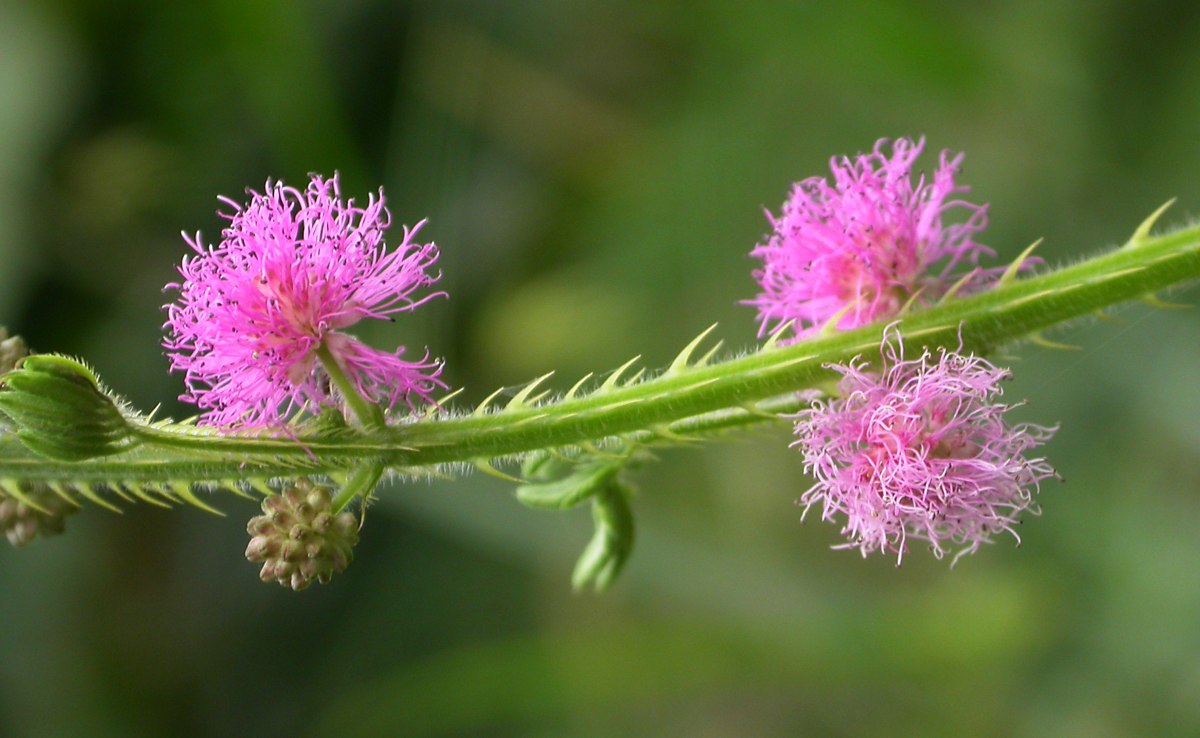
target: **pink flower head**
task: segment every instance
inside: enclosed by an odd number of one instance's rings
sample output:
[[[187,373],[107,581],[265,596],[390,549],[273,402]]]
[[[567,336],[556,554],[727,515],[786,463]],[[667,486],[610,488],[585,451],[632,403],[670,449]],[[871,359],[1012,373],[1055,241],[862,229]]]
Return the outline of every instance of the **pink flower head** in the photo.
[[[978,206],[951,197],[968,189],[953,182],[963,157],[943,151],[931,182],[922,175],[914,182],[911,176],[912,164],[924,148],[924,140],[897,139],[887,152],[888,139],[881,139],[871,154],[831,159],[833,183],[816,176],[796,184],[778,219],[767,212],[774,232],[751,252],[763,265],[753,273],[763,292],[745,303],[758,308],[761,338],[792,320],[793,340],[814,332],[836,317],[836,328],[847,329],[895,316],[911,301],[925,305],[941,296],[960,278],[953,273],[964,261],[973,267],[980,255],[993,253],[972,238],[986,226],[986,205]],[[1000,270],[976,271],[963,283],[964,292],[986,285]],[[945,226],[941,216],[958,207],[967,213],[964,222]]]
[[[1027,424],[1007,425],[1003,416],[1012,407],[995,401],[1001,393],[1000,382],[1011,374],[981,358],[942,349],[935,359],[927,350],[919,359],[904,361],[898,337],[885,335],[882,351],[883,367],[880,374],[868,372],[861,361],[829,366],[841,375],[838,399],[819,401],[796,415],[795,443],[804,454],[806,470],[817,482],[799,500],[806,510],[820,502],[824,521],[844,514],[847,542],[838,548],[859,548],[864,557],[875,551],[896,553],[899,565],[910,538],[928,541],[937,559],[945,554],[947,545],[964,546],[954,560],[990,541],[991,534],[1005,530],[1020,540],[1014,529],[1020,513],[1033,506],[1032,494],[1054,471],[1043,458],[1026,458],[1026,453],[1044,443],[1056,429]]]
[[[412,242],[424,222],[404,231],[401,244],[387,252],[382,235],[392,222],[381,192],[362,207],[341,199],[337,176],[329,179],[313,174],[305,192],[268,179],[263,194],[249,190],[250,202],[244,206],[222,197],[232,210],[218,246],[204,246],[199,235],[183,237],[196,254],[184,258],[179,270],[183,282],[166,285],[180,292],[177,302],[166,305],[168,337],[164,341],[173,370],[183,370],[188,391],[180,399],[197,404],[204,412],[201,422],[222,427],[278,425],[294,412],[334,404],[333,390],[315,352],[324,345],[362,396],[391,408],[403,399],[412,408],[414,397],[427,402],[438,381],[441,365],[427,356],[416,362],[402,360],[403,346],[392,353],[376,350],[339,331],[365,318],[383,319],[414,308],[443,293],[414,294],[441,277],[428,272],[438,257],[436,245]]]

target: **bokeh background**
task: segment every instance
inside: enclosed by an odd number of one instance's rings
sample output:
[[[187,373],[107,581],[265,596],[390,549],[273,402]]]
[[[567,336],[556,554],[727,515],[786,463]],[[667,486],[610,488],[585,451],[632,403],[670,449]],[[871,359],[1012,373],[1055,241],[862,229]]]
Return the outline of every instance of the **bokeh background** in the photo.
[[[987,241],[1007,260],[1040,236],[1046,260],[1060,263],[1120,242],[1158,204],[1180,197],[1166,221],[1184,222],[1200,210],[1200,4],[1180,1],[832,2],[693,0],[308,0],[2,1],[0,16],[0,321],[39,349],[81,354],[138,406],[187,415],[159,347],[164,285],[184,252],[180,229],[218,235],[217,200],[274,177],[301,184],[309,171],[340,172],[348,195],[384,187],[399,223],[429,217],[451,298],[365,335],[380,345],[430,346],[468,402],[556,368],[560,390],[585,371],[607,371],[637,353],[656,368],[713,320],[732,351],[754,345],[749,252],[792,181],[827,171],[828,157],[867,150],[879,136],[927,135],[930,147],[967,151],[964,178],[992,208]],[[624,577],[608,595],[571,594],[568,572],[591,531],[586,509],[558,515],[521,508],[505,482],[484,476],[390,487],[372,512],[353,567],[329,585],[298,594],[261,583],[242,553],[252,502],[220,499],[228,518],[131,506],[121,517],[93,507],[70,519],[68,535],[0,553],[0,734],[7,736],[762,736],[835,735],[1127,736],[1200,734],[1200,328],[1197,312],[1130,307],[1114,322],[1087,322],[1053,334],[1082,350],[1014,349],[1011,398],[1029,398],[1021,419],[1063,425],[1048,451],[1067,483],[1045,486],[1042,516],[1026,519],[1020,549],[1005,540],[950,568],[917,550],[897,570],[891,560],[835,551],[836,527],[801,520],[793,503],[808,484],[784,430],[667,453],[637,476],[639,542]]]

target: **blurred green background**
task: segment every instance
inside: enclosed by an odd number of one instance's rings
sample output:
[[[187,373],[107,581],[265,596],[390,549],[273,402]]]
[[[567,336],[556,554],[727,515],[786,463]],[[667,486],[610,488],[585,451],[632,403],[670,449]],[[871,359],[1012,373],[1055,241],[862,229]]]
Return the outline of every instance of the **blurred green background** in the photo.
[[[307,172],[341,172],[346,193],[362,197],[382,184],[398,223],[429,217],[451,298],[365,335],[380,345],[430,346],[468,402],[557,368],[559,390],[585,371],[606,371],[639,352],[656,368],[713,320],[732,351],[755,344],[749,252],[794,180],[826,172],[829,156],[868,150],[879,136],[926,135],[931,149],[964,150],[972,200],[992,203],[987,241],[1007,260],[1039,236],[1049,262],[1068,261],[1123,240],[1154,207],[1178,195],[1169,223],[1200,212],[1200,5],[1192,2],[752,2],[660,0],[197,1],[3,0],[0,5],[0,321],[39,349],[81,354],[138,406],[187,415],[159,347],[163,287],[184,252],[180,229],[218,235],[217,200],[274,177],[301,184]],[[1068,483],[1049,483],[1017,549],[1007,539],[950,569],[918,549],[897,570],[890,559],[832,551],[837,527],[801,520],[793,502],[809,484],[782,430],[697,449],[669,451],[637,477],[638,548],[621,582],[605,596],[571,594],[568,572],[591,531],[586,510],[557,515],[520,508],[506,483],[485,476],[391,487],[372,511],[353,567],[330,585],[298,594],[261,583],[242,553],[252,502],[221,498],[227,517],[132,506],[120,517],[93,507],[70,519],[68,535],[0,553],[0,728],[2,736],[258,735],[551,736],[1127,736],[1200,734],[1200,328],[1198,313],[1133,307],[1116,322],[1088,322],[1054,334],[1082,351],[1020,347],[1009,397],[1030,399],[1021,419],[1063,425],[1047,451]]]

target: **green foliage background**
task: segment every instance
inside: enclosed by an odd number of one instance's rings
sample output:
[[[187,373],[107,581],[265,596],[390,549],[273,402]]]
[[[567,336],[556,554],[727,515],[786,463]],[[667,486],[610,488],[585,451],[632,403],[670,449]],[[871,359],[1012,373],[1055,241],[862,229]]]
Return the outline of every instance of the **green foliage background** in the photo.
[[[1052,263],[1118,243],[1162,201],[1177,195],[1176,223],[1199,211],[1200,5],[1186,2],[1023,0],[1002,3],[655,0],[198,1],[9,0],[0,4],[0,321],[39,349],[81,354],[137,406],[187,414],[159,347],[162,293],[185,249],[179,229],[218,236],[215,195],[336,170],[358,198],[383,185],[398,223],[429,217],[452,298],[366,334],[373,342],[432,348],[469,401],[555,368],[561,390],[582,372],[609,370],[636,353],[658,367],[714,319],[731,349],[754,345],[749,252],[794,180],[826,172],[829,156],[867,150],[879,136],[926,135],[931,149],[965,150],[973,200],[992,203],[988,240],[1006,261],[1039,236]],[[856,735],[1111,736],[1200,734],[1200,324],[1194,311],[1136,308],[1055,334],[1082,352],[1019,347],[1010,398],[1029,398],[1022,419],[1063,425],[1048,451],[1067,482],[1044,488],[1044,515],[1026,520],[1019,550],[1005,540],[952,569],[916,550],[903,565],[831,550],[837,528],[800,519],[793,502],[808,485],[782,431],[664,455],[638,476],[639,545],[622,581],[605,597],[570,593],[569,568],[589,535],[587,512],[552,514],[520,508],[506,483],[485,476],[391,487],[370,513],[354,566],[332,584],[299,594],[260,584],[242,554],[251,502],[221,499],[229,518],[132,507],[121,517],[93,508],[69,520],[68,535],[0,556],[0,734],[7,736],[249,735],[560,736],[737,736]]]

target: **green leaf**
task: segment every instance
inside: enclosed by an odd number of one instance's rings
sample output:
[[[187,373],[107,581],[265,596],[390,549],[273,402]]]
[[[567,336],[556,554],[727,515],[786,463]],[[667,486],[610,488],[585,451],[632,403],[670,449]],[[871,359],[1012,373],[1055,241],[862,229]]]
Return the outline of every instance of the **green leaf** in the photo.
[[[629,502],[632,490],[612,477],[606,486],[596,491],[592,499],[592,509],[595,532],[577,563],[572,576],[572,585],[577,591],[591,586],[597,591],[604,591],[613,583],[631,554],[634,541],[634,521]]]
[[[595,463],[586,463],[578,467],[576,471],[566,478],[547,482],[523,484],[516,489],[516,497],[521,503],[533,508],[557,510],[569,509],[588,499],[610,484],[615,475],[623,466],[623,459],[619,463],[610,461]]]

